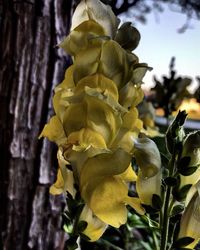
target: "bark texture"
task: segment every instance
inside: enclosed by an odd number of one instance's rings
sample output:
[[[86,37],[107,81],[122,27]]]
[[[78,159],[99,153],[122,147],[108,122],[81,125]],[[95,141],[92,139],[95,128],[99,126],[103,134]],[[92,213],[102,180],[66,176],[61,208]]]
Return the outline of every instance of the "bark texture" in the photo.
[[[54,145],[46,140],[38,140],[38,136],[52,112],[52,104],[51,100],[53,89],[63,78],[66,67],[70,64],[70,60],[64,52],[56,46],[68,33],[74,4],[74,0],[32,0],[26,1],[4,0],[0,2],[0,205],[0,239],[3,250],[9,250],[14,249],[18,250],[35,249],[41,250],[52,249],[60,250],[64,248],[65,236],[61,228],[61,220],[60,215],[63,205],[62,197],[53,197],[49,195],[49,186],[54,182],[57,165]]]

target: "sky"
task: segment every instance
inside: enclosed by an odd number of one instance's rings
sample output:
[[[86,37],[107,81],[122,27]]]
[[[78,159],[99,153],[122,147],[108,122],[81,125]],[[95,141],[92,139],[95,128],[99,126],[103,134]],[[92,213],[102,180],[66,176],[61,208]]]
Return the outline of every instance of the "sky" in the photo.
[[[146,62],[149,66],[154,67],[152,71],[147,73],[144,79],[145,85],[143,86],[147,89],[154,85],[151,77],[155,75],[159,80],[163,74],[169,76],[169,64],[172,56],[176,56],[175,66],[175,70],[177,70],[178,75],[185,76],[189,76],[193,78],[192,90],[194,90],[198,84],[194,77],[200,76],[200,20],[196,20],[194,19],[190,20],[190,28],[183,33],[178,33],[177,30],[181,28],[185,24],[186,20],[186,15],[181,13],[170,10],[169,5],[164,5],[165,11],[157,15],[156,17],[154,13],[148,14],[147,19],[147,24],[142,24],[138,22],[134,23],[141,35],[140,45],[135,49],[134,53],[139,56],[140,62]],[[128,16],[127,20],[132,21]]]

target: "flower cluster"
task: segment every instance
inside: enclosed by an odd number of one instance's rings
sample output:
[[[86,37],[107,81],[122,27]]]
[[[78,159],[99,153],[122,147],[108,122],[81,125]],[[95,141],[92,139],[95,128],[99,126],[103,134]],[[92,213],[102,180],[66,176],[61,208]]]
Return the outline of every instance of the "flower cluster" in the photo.
[[[68,192],[74,197],[76,192],[74,185],[78,186],[80,194],[85,204],[79,219],[87,222],[87,226],[83,233],[89,237],[92,242],[96,240],[103,234],[108,224],[117,228],[127,221],[127,210],[126,205],[130,205],[140,214],[144,214],[144,210],[140,203],[142,199],[128,196],[128,182],[136,181],[137,177],[131,166],[132,157],[134,154],[139,166],[143,164],[142,159],[143,154],[153,153],[153,148],[148,139],[138,139],[138,135],[142,127],[142,122],[138,117],[138,112],[136,106],[143,100],[143,92],[141,88],[142,79],[149,67],[143,63],[139,63],[138,57],[131,52],[138,44],[140,37],[139,32],[127,22],[118,29],[119,21],[113,13],[110,7],[96,0],[83,0],[77,7],[72,19],[71,32],[60,45],[73,59],[73,64],[66,71],[64,81],[56,87],[53,102],[55,114],[45,126],[41,135],[58,144],[58,157],[59,167],[56,181],[49,191],[53,194],[59,194]],[[160,178],[160,159],[159,152],[155,151],[157,160],[146,159],[145,166],[141,169],[140,180],[138,184],[139,197],[144,197],[142,184],[149,191],[147,187],[149,178]],[[146,152],[142,150],[141,144],[147,145]],[[143,199],[148,199],[148,205],[153,193]],[[155,185],[155,194],[158,190]],[[71,166],[72,170],[67,166]]]

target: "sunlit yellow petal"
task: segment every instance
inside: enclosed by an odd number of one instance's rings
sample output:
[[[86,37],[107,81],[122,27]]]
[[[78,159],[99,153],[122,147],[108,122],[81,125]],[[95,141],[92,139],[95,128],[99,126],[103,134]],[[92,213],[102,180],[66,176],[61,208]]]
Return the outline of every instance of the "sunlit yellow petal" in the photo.
[[[96,38],[105,36],[105,32],[102,26],[101,26],[97,23],[91,20],[82,23],[78,26],[72,31],[70,33],[59,45],[62,48],[69,54],[73,56],[76,56],[82,50],[88,49],[88,47],[96,46],[101,44],[101,40],[99,39],[94,39]]]
[[[119,177],[126,182],[132,182],[137,180],[137,176],[134,170],[133,169],[131,163],[128,168],[123,173],[117,176]]]
[[[77,149],[79,148],[79,150],[76,151],[79,151],[86,150],[87,148],[91,146],[95,148],[106,148],[106,144],[104,138],[98,133],[88,128],[84,128],[79,131],[73,132],[69,135],[68,139],[68,143],[73,144]]]
[[[62,152],[59,148],[57,155],[59,167],[57,175],[57,179],[55,183],[50,187],[50,193],[56,195],[63,193],[64,193],[67,191],[73,196],[75,196],[74,180],[73,173],[71,170],[67,169],[68,162],[65,160],[62,154]]]
[[[90,207],[96,216],[106,223],[110,225],[118,228],[119,227],[126,222],[127,218],[127,210],[124,203],[124,200],[127,195],[128,190],[125,184],[121,181],[116,178],[112,177],[108,177],[101,180],[101,184],[96,186],[95,182],[90,182],[87,189],[90,194],[91,191],[91,195],[89,198],[88,203]]]
[[[44,126],[43,130],[40,135],[39,138],[43,137],[47,137],[50,141],[54,141],[55,142],[59,145],[65,141],[66,140],[66,136],[65,134],[61,123],[57,116],[54,116],[50,119],[49,123]]]
[[[86,228],[82,233],[89,237],[91,242],[96,241],[100,238],[106,229],[107,228],[107,224],[106,224],[95,216],[92,212],[92,210],[86,205],[85,205],[82,212],[81,213],[79,220],[82,221],[86,221],[88,224]]]
[[[137,85],[130,81],[130,82],[121,89],[119,93],[119,103],[126,108],[128,108],[132,106],[136,106],[137,105],[143,100],[144,96],[143,90],[142,90],[140,85]]]
[[[80,182],[81,187],[91,180],[92,178],[96,177],[100,177],[116,175],[123,173],[129,166],[131,160],[131,156],[126,152],[124,150],[118,149],[113,153],[109,153],[97,155],[98,156],[88,159],[87,161],[84,165],[82,169],[81,175]]]
[[[86,86],[96,89],[98,92],[103,94],[107,96],[112,96],[112,98],[116,101],[118,101],[118,91],[116,86],[114,82],[108,78],[105,77],[101,74],[94,74],[96,75],[88,76],[79,81],[76,88],[75,93],[78,94],[79,94],[84,90]]]

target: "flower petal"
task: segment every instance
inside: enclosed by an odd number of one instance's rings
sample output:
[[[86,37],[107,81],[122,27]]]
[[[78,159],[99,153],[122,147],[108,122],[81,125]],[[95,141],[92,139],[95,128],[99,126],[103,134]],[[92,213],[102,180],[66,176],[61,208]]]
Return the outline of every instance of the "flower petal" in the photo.
[[[107,227],[107,224],[106,224],[95,216],[92,212],[92,210],[86,205],[85,205],[81,213],[79,220],[81,221],[85,221],[88,223],[86,228],[82,233],[87,236],[89,237],[91,242],[96,241],[100,238],[105,231]]]
[[[50,120],[48,124],[45,125],[40,135],[39,134],[39,138],[43,137],[47,137],[50,141],[53,141],[57,143],[57,145],[59,145],[66,141],[66,136],[61,123],[57,116],[53,116]]]
[[[111,7],[102,3],[101,1],[97,0],[85,0],[80,2],[75,11],[72,18],[72,23],[71,30],[75,29],[79,24],[87,20],[93,20],[100,24],[104,29],[106,34],[107,35],[111,37],[115,35],[119,22],[119,21],[112,11]]]

